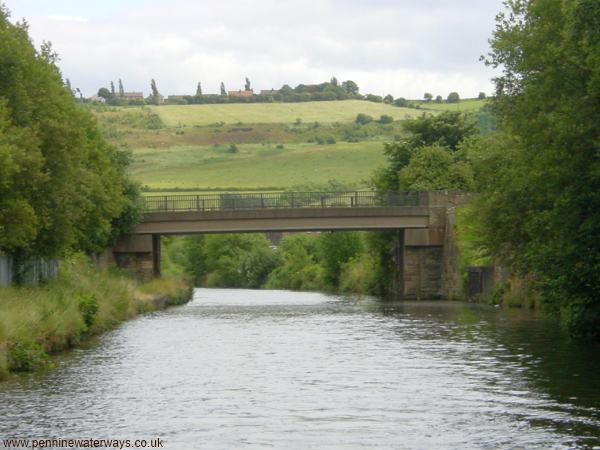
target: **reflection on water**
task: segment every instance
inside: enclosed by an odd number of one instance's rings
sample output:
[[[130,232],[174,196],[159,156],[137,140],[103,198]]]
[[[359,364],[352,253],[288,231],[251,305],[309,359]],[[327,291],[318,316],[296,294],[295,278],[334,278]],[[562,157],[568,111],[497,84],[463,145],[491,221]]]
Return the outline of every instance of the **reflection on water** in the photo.
[[[197,448],[355,449],[404,448],[565,448],[600,446],[600,360],[597,346],[570,341],[555,324],[523,311],[506,311],[482,306],[447,302],[387,303],[321,294],[272,291],[220,290],[196,289],[194,300],[185,306],[141,317],[100,338],[91,348],[77,350],[60,359],[58,368],[48,373],[19,377],[0,386],[0,437],[164,438],[166,448],[182,449]]]

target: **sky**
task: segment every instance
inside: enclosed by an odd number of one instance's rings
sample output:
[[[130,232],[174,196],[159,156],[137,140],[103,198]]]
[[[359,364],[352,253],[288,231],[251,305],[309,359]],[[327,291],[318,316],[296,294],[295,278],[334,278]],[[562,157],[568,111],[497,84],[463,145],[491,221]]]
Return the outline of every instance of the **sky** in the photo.
[[[335,77],[340,81],[351,79],[359,85],[361,92],[417,99],[427,92],[444,97],[456,90],[462,98],[475,97],[480,92],[492,93],[492,70],[479,61],[479,57],[489,51],[488,40],[494,27],[494,16],[503,9],[501,0],[125,0],[4,0],[13,21],[26,18],[35,46],[49,40],[60,57],[59,65],[65,77],[87,97],[121,78],[126,91],[150,92],[150,79],[155,78],[159,91],[164,95],[194,94],[199,80],[205,93],[218,93],[221,81],[230,90],[243,89],[245,76],[249,78],[255,91],[290,85],[319,83]]]

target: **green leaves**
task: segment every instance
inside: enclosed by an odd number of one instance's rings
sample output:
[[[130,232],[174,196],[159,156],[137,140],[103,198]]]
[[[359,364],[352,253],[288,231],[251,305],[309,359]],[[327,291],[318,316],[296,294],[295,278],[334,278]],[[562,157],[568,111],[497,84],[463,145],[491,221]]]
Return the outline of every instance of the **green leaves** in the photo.
[[[121,222],[117,220],[134,196],[125,175],[125,164],[114,149],[104,141],[91,114],[78,106],[69,92],[65,88],[56,64],[57,56],[49,43],[44,43],[38,52],[33,47],[24,24],[14,25],[8,21],[8,13],[4,8],[0,13],[0,140],[0,251],[27,253],[42,256],[59,256],[70,250],[101,251],[114,236],[113,225],[131,224],[131,208],[127,209],[128,219]]]
[[[507,2],[508,12],[499,16],[496,30],[491,41],[492,50],[487,63],[504,69],[504,74],[496,79],[497,94],[492,106],[501,119],[505,134],[490,137],[491,141],[479,143],[479,151],[467,150],[475,168],[477,189],[482,193],[477,203],[485,234],[492,250],[503,255],[517,271],[534,275],[543,294],[547,309],[561,316],[574,334],[592,337],[600,337],[600,275],[600,156],[600,3],[594,0],[532,0]]]

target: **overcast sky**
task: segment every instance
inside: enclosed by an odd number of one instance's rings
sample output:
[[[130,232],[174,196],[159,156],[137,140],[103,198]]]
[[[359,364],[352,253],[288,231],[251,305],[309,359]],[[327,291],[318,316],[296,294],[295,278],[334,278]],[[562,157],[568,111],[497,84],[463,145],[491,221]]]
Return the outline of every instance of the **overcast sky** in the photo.
[[[340,80],[353,79],[359,86],[362,93],[391,94],[396,97],[421,98],[424,92],[445,96],[456,89],[462,97],[474,97],[481,91],[492,93],[491,79],[493,72],[477,60],[487,51],[495,16],[502,8],[501,0],[201,0],[111,0],[93,1],[71,0],[5,0],[14,21],[26,17],[35,45],[49,39],[60,56],[62,73],[87,96],[92,95],[101,87],[121,78],[126,91],[141,90],[147,96],[151,77],[155,79],[162,94],[194,94],[198,80],[202,82],[204,93],[218,93],[221,80],[231,90],[243,88],[245,75],[249,77],[255,90],[277,88],[284,84],[319,83],[335,76]]]

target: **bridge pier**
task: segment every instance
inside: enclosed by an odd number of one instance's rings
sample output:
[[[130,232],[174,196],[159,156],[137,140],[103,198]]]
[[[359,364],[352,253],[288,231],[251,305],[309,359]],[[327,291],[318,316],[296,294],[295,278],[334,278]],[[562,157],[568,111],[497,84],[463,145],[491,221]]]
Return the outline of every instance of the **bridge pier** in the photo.
[[[115,263],[118,267],[131,270],[140,281],[149,281],[160,275],[160,235],[156,234],[143,234],[141,235],[126,235],[121,237],[113,247],[112,252]]]

